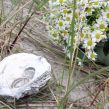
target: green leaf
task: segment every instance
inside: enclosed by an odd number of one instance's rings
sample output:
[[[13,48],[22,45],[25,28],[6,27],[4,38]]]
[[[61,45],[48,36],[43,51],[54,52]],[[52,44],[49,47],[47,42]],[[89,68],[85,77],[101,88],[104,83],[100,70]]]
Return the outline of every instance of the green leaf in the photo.
[[[101,63],[105,65],[109,65],[109,53],[106,57],[103,51],[103,45],[99,45],[97,46],[96,46],[95,50],[97,54],[97,60]]]

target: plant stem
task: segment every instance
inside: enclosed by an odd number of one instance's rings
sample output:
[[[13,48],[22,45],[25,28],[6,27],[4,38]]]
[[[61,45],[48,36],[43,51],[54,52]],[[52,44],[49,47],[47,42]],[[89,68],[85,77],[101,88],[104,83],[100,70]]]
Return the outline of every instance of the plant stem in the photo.
[[[69,75],[68,73],[68,79],[66,88],[66,92],[64,97],[65,107],[66,107],[68,100],[68,96],[66,96],[69,91],[70,87],[70,85],[71,81],[74,81],[70,79],[72,78],[72,77],[74,69],[73,67],[76,65],[73,66],[73,62],[75,51],[74,45],[75,41],[74,43],[75,31],[74,29],[75,25],[75,16],[76,4],[76,0],[73,0],[73,15],[70,29],[70,34],[69,34],[71,38],[68,39],[72,41],[69,41],[70,45],[71,45],[70,50],[70,56],[69,69],[69,73],[68,71]],[[73,69],[72,71],[72,67]]]
[[[70,32],[71,30],[70,37],[71,35],[71,39],[70,43],[71,41],[70,46],[71,44],[70,53],[70,62],[69,65],[70,63],[69,68],[69,73],[67,85],[66,94],[68,92],[70,84],[72,73],[72,68],[73,58],[74,46],[73,47],[74,43],[75,31],[74,32],[75,20],[75,16],[76,4],[76,0],[73,0],[74,5],[73,6],[73,16],[71,24],[71,28]],[[70,39],[69,38],[69,40],[70,40]]]
[[[70,31],[71,41],[69,42],[71,42],[70,46],[71,44],[70,51],[70,68],[72,68],[73,59],[73,55],[74,45],[73,47],[74,43],[75,31],[74,29],[75,25],[75,16],[76,4],[76,0],[73,0],[74,5],[73,6],[73,18],[72,19]]]

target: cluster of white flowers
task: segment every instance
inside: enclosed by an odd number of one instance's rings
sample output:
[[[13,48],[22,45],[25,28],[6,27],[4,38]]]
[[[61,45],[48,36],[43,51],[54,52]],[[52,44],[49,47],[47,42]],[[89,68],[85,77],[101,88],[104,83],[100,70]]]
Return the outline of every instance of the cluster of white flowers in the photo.
[[[75,20],[75,38],[78,37],[79,37],[79,39],[78,44],[82,44],[83,47],[88,58],[92,60],[95,60],[97,56],[97,55],[94,50],[95,47],[98,43],[103,41],[107,39],[107,31],[109,31],[109,1],[105,0],[78,0],[76,1]],[[64,49],[69,46],[68,43],[69,38],[70,26],[72,20],[73,6],[73,0],[49,0],[50,11],[49,22],[49,34],[51,38],[55,43],[60,45],[63,46]]]

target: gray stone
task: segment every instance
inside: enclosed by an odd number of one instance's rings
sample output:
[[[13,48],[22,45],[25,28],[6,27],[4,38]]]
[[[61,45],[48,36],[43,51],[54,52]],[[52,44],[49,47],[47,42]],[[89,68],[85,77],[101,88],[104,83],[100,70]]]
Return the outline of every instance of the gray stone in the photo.
[[[0,95],[5,96],[10,96],[18,99],[24,96],[25,94],[33,92],[38,92],[40,88],[44,86],[46,83],[51,77],[51,66],[44,57],[33,55],[35,54],[23,53],[18,53],[9,56],[3,59],[0,63]]]

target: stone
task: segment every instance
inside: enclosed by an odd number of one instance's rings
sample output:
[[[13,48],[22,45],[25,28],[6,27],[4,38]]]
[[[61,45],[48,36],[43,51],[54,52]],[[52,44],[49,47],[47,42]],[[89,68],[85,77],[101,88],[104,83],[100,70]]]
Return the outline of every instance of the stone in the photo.
[[[50,80],[51,76],[51,66],[44,57],[33,55],[35,54],[23,53],[17,53],[4,58],[0,63],[0,95],[3,96],[7,96],[19,99],[20,98],[24,96],[29,93],[35,93],[39,92],[39,89],[45,85],[46,85],[47,81]]]

